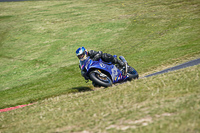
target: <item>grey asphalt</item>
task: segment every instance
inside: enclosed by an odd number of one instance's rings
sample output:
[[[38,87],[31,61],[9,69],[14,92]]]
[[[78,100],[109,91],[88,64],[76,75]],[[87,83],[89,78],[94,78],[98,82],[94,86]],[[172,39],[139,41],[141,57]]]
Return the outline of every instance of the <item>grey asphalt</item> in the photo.
[[[167,69],[151,74],[143,77],[141,78],[154,76],[156,75],[166,73],[168,72],[177,70],[188,67],[200,64],[200,58],[194,60],[178,65]]]

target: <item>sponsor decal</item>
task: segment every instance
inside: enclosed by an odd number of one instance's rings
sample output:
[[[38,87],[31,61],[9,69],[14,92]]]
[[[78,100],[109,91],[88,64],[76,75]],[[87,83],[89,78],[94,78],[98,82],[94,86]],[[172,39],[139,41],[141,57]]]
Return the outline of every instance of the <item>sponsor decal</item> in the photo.
[[[110,75],[114,78],[118,76],[118,71],[116,70],[118,70],[115,66],[111,69],[112,75]]]
[[[100,62],[99,65],[103,68],[107,67],[106,66],[104,63]]]

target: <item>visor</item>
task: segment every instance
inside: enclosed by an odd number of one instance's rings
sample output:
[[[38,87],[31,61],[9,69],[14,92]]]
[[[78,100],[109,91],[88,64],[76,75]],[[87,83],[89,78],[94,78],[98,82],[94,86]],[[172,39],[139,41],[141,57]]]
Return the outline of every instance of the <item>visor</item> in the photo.
[[[85,50],[83,53],[77,56],[80,60],[81,59],[85,56]]]

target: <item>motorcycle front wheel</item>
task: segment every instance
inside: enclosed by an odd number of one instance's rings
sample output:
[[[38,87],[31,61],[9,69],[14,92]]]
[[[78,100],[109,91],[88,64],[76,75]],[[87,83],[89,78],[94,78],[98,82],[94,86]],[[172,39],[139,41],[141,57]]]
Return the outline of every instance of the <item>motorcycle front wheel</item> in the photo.
[[[100,72],[97,72],[96,70],[91,72],[90,72],[89,76],[92,81],[97,85],[101,86],[106,87],[112,86],[112,80],[109,78],[110,77],[105,74]]]

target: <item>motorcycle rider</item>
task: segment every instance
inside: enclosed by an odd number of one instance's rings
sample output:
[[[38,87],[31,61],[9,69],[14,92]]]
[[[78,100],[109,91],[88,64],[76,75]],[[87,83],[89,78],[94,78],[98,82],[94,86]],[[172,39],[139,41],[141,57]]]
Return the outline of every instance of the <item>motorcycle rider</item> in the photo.
[[[123,75],[126,75],[125,71],[126,72],[124,69],[128,67],[126,67],[127,64],[118,59],[111,55],[106,53],[101,52],[103,51],[97,51],[99,52],[92,50],[88,51],[83,47],[79,47],[76,51],[76,56],[78,57],[80,61],[79,67],[81,70],[81,66],[80,65],[82,61],[83,63],[85,59],[89,56],[90,56],[90,58],[94,61],[96,61],[100,59],[100,57],[103,61],[108,62],[112,62],[114,64],[118,64],[122,69]]]

